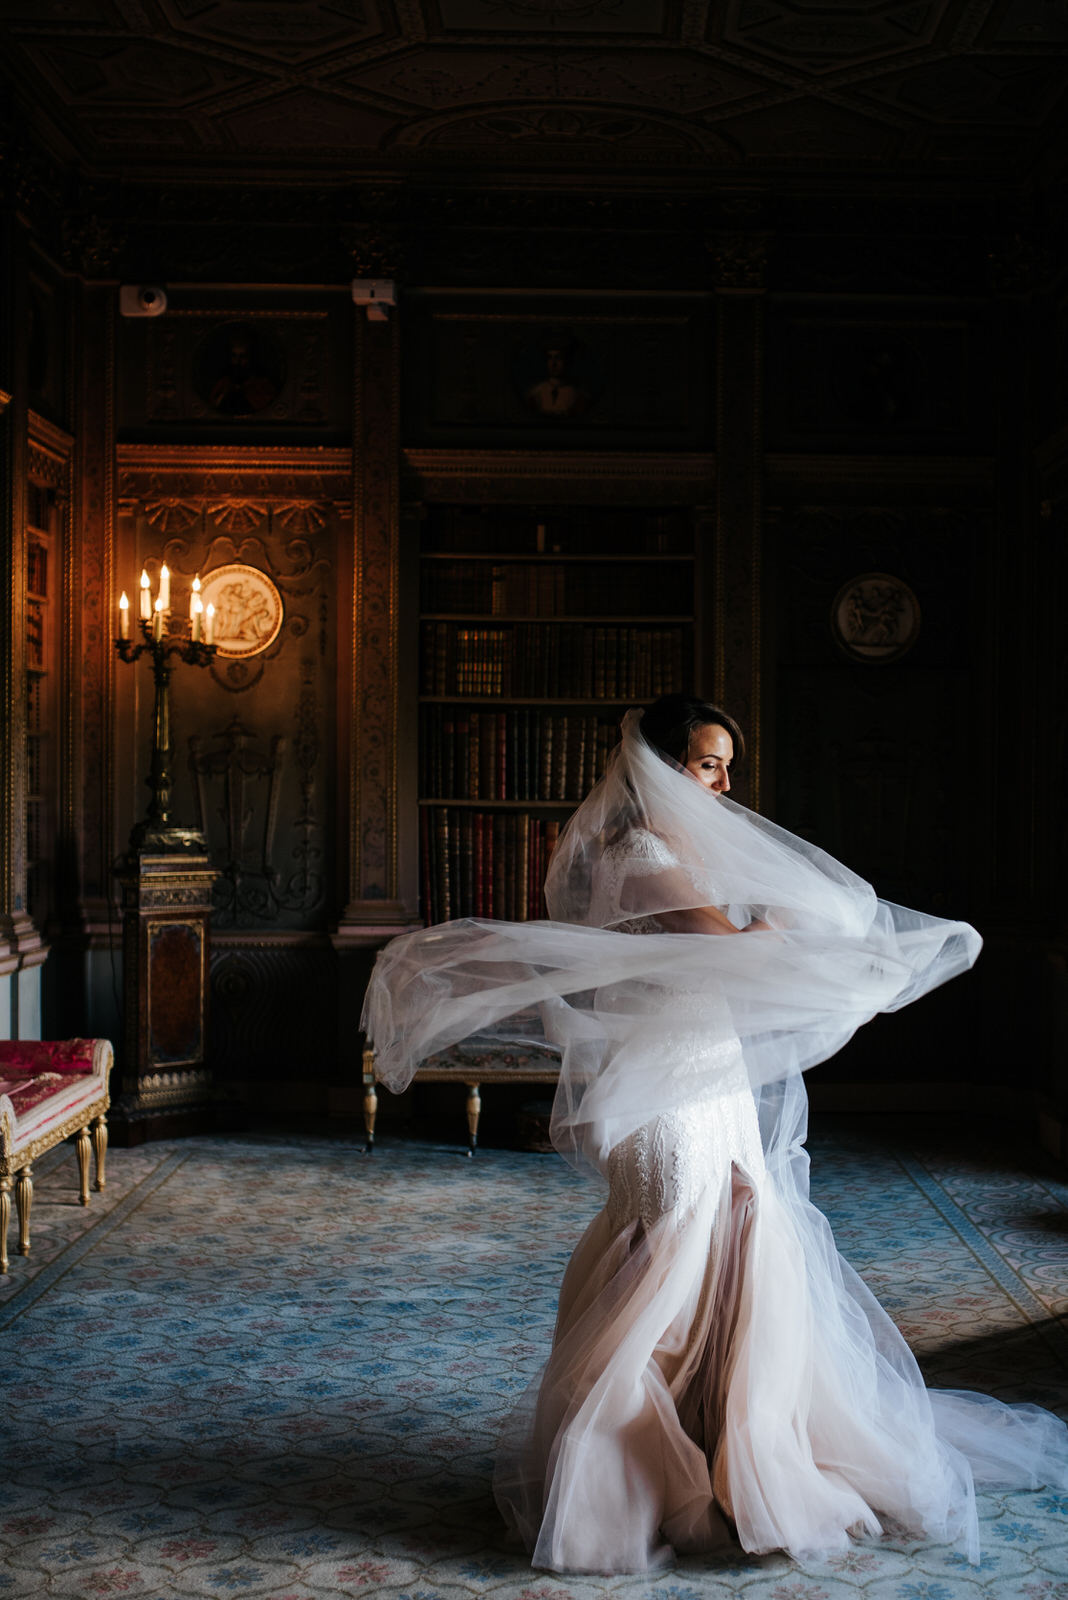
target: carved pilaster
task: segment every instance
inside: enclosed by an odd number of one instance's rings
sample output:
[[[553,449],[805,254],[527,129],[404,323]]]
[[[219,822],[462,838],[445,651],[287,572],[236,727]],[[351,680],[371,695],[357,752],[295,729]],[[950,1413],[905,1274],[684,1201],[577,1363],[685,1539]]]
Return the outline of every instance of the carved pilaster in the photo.
[[[712,584],[712,694],[739,722],[746,734],[749,756],[735,783],[735,798],[759,811],[761,800],[761,716],[763,497],[763,295],[759,285],[720,284],[717,294],[717,492]],[[756,274],[753,254],[742,255],[743,277]],[[761,264],[766,254],[756,252]]]
[[[27,253],[24,229],[18,219],[9,213],[0,225],[0,278],[8,287],[0,322],[0,388],[11,398],[0,414],[0,785],[0,957],[17,957],[17,973],[6,960],[10,976],[0,976],[0,985],[11,986],[3,1001],[9,1027],[16,1036],[39,1036],[39,1007],[34,970],[46,956],[40,936],[28,915],[26,899],[26,501],[29,454],[27,390]]]
[[[353,497],[354,527],[349,650],[351,679],[348,737],[348,900],[337,931],[339,941],[375,941],[417,924],[414,908],[405,907],[400,897],[398,862],[398,739],[399,395],[398,331],[396,320],[374,323],[355,318],[355,394],[353,440]]]

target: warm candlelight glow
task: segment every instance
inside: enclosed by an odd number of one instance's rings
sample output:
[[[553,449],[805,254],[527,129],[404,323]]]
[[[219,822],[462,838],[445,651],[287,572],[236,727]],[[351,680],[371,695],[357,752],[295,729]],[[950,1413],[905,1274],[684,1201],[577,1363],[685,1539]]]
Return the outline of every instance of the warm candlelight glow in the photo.
[[[153,622],[153,639],[157,642],[161,642],[163,629],[163,601],[162,595],[156,599],[155,604]]]
[[[213,637],[214,633],[215,609],[214,605],[209,602],[206,611],[204,621],[204,642],[211,645],[214,641]]]
[[[125,590],[121,594],[119,603],[120,613],[120,638],[126,641],[129,637],[129,600]]]
[[[201,641],[203,604],[198,594],[194,594],[191,604],[192,618],[192,641],[196,643]]]
[[[150,582],[147,572],[143,568],[140,581],[140,618],[144,620],[150,620],[152,615],[152,605],[150,591]]]
[[[160,584],[159,599],[162,603],[162,608],[165,612],[170,609],[170,571],[165,563],[161,566],[160,575]]]
[[[198,609],[202,609],[202,604],[199,598],[201,587],[201,582],[198,574],[196,574],[192,584],[192,590],[190,602],[190,615],[191,619],[195,618]]]

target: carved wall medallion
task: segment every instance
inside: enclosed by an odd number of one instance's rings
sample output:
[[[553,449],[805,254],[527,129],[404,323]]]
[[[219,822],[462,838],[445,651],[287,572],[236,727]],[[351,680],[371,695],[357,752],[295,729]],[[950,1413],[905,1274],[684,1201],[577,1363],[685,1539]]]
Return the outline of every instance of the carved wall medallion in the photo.
[[[281,595],[269,577],[258,569],[241,563],[233,563],[214,569],[205,576],[202,587],[202,600],[206,611],[209,603],[215,606],[215,640],[220,658],[242,660],[260,654],[273,642],[281,629],[284,611]]]
[[[884,665],[903,656],[915,643],[920,627],[920,607],[915,595],[906,584],[894,576],[881,573],[867,573],[851,580],[838,591],[831,609],[831,629],[837,643],[844,652],[855,660]]]

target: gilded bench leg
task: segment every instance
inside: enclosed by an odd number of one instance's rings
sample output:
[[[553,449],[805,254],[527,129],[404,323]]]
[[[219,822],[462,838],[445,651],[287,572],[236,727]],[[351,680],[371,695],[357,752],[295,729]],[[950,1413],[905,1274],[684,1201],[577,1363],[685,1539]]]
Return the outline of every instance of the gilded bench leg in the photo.
[[[374,1052],[372,1048],[365,1048],[362,1057],[362,1065],[364,1092],[363,1109],[366,1136],[365,1153],[370,1155],[374,1154],[374,1135],[378,1103],[374,1070]]]
[[[18,1252],[23,1255],[30,1254],[29,1227],[33,1193],[32,1166],[28,1164],[17,1171],[15,1183],[15,1198],[19,1227]]]
[[[79,1201],[82,1206],[87,1206],[89,1202],[89,1183],[90,1139],[88,1126],[83,1126],[77,1133],[75,1137],[79,1177]]]
[[[374,1083],[373,1082],[365,1086],[363,1108],[366,1136],[365,1154],[374,1154],[374,1137],[378,1100]]]
[[[469,1148],[468,1155],[473,1156],[477,1147],[477,1137],[481,1106],[478,1083],[469,1083],[467,1087],[468,1091],[466,1108],[469,1131]]]
[[[98,1191],[102,1191],[106,1185],[105,1168],[106,1156],[108,1144],[108,1135],[105,1115],[101,1114],[92,1121],[91,1128],[91,1135],[95,1158],[96,1173],[94,1187]]]
[[[8,1274],[9,1264],[7,1250],[7,1241],[10,1216],[10,1192],[12,1186],[10,1176],[0,1176],[0,1275]]]

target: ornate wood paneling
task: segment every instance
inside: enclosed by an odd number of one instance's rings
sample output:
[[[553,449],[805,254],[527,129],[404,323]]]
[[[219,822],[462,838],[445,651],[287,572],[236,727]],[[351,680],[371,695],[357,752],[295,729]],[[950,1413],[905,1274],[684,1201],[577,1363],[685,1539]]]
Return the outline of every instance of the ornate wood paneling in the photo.
[[[143,565],[154,575],[165,560],[172,575],[172,604],[181,617],[194,576],[237,561],[265,573],[279,592],[284,610],[281,628],[265,649],[241,659],[216,658],[207,673],[178,670],[172,689],[172,746],[175,752],[174,816],[205,830],[219,874],[213,923],[217,929],[277,927],[325,929],[338,915],[336,881],[338,529],[349,487],[349,452],[241,452],[122,446],[119,460],[123,560],[129,562],[128,590]],[[140,771],[147,740],[147,696],[137,692],[136,665],[121,691],[138,699],[130,761]]]
[[[399,364],[396,320],[374,323],[356,319],[353,445],[353,503],[355,516],[348,641],[351,681],[348,757],[349,776],[347,886],[348,899],[337,933],[341,942],[382,939],[417,921],[414,884],[403,897],[398,868],[397,720],[398,576],[400,525],[399,476]]]

